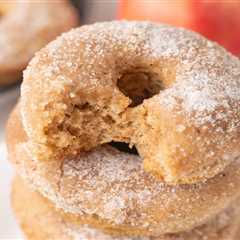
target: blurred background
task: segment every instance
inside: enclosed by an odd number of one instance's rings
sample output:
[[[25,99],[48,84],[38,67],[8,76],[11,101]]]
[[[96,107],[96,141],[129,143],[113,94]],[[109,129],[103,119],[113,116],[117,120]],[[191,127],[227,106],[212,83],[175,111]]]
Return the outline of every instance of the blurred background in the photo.
[[[87,24],[99,21],[107,21],[115,19],[142,20],[149,20],[189,28],[202,34],[208,38],[221,44],[236,56],[240,56],[240,0],[77,0],[67,1],[63,1],[74,7],[80,21],[73,26]],[[0,105],[0,153],[2,164],[1,163],[0,186],[0,239],[23,239],[19,231],[11,212],[9,201],[10,185],[11,177],[13,173],[7,161],[6,151],[4,141],[4,131],[7,118],[9,113],[19,98],[22,72],[31,58],[34,52],[38,50],[55,37],[52,35],[36,47],[38,48],[29,47],[32,45],[25,38],[21,32],[17,34],[17,30],[21,29],[21,21],[26,20],[23,26],[23,30],[28,29],[34,31],[39,14],[44,25],[45,33],[49,26],[46,26],[47,22],[44,22],[44,18],[48,19],[48,14],[53,14],[49,10],[35,10],[36,14],[27,12],[29,1],[33,5],[41,4],[48,6],[55,4],[55,8],[59,4],[59,0],[20,0],[18,4],[19,10],[14,6],[17,5],[15,0],[0,0]],[[9,66],[13,62],[19,62],[24,56],[26,61],[19,68],[9,71]],[[22,45],[21,52],[18,48],[14,53],[12,60],[7,54],[12,53],[12,48],[15,43]],[[31,41],[37,42],[41,35],[35,34]],[[56,18],[66,13],[64,11],[59,14],[54,13]],[[58,28],[58,35],[62,28]]]

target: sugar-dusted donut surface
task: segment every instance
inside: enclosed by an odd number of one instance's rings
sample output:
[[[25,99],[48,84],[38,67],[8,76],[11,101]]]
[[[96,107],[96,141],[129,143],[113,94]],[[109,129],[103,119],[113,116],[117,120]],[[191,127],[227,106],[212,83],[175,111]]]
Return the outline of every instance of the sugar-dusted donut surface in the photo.
[[[150,172],[159,178],[171,183],[193,183],[205,180],[214,176],[220,172],[236,158],[240,153],[240,61],[221,47],[197,34],[180,28],[146,22],[138,22],[116,21],[95,24],[81,27],[64,34],[38,52],[25,71],[21,97],[21,112],[26,133],[32,143],[31,152],[38,161],[44,160],[66,158],[112,141],[118,141],[128,143],[135,146],[143,160],[144,169]]]
[[[78,26],[77,14],[76,12],[69,2],[64,0],[48,1],[21,0],[19,1],[2,1],[0,4],[0,80],[0,86],[10,84],[21,79],[22,72],[27,65],[29,61],[33,56],[35,52],[59,35],[59,34],[72,28]]]
[[[111,233],[135,235],[156,236],[167,233],[176,233],[182,231],[189,231],[195,227],[200,225],[213,218],[233,203],[240,194],[240,162],[237,158],[221,173],[209,180],[198,184],[178,185],[169,185],[145,172],[142,166],[142,159],[138,156],[121,152],[109,146],[103,146],[71,158],[55,160],[55,159],[41,161],[34,159],[29,150],[30,142],[22,126],[19,105],[10,118],[7,129],[7,141],[9,158],[16,167],[17,172],[33,187],[65,212],[70,214],[69,218],[75,221],[90,225],[103,230],[104,232]],[[77,215],[76,219],[70,215]]]
[[[29,240],[57,240],[61,239],[66,240],[238,240],[239,236],[238,232],[240,219],[239,210],[239,204],[238,202],[220,214],[212,220],[202,226],[195,229],[187,233],[182,233],[175,235],[167,235],[159,237],[139,237],[117,236],[113,236],[105,234],[98,230],[85,225],[78,225],[67,220],[66,216],[62,213],[57,211],[55,207],[38,193],[31,191],[19,177],[14,179],[12,190],[12,203],[14,211],[24,233]]]

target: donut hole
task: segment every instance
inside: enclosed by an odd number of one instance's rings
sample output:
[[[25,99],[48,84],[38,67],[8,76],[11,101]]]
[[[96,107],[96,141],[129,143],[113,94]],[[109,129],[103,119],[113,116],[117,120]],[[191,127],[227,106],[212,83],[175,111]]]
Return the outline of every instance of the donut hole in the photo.
[[[108,143],[111,147],[115,148],[121,152],[129,153],[130,154],[137,155],[139,156],[138,152],[135,146],[130,147],[130,145],[124,142],[120,142],[112,141],[109,143]]]
[[[160,91],[165,89],[164,88],[163,82],[164,81],[160,80],[159,75],[153,72],[141,71],[135,71],[137,72],[131,71],[133,72],[127,72],[122,75],[117,81],[117,85],[120,91],[126,96],[130,98],[132,102],[129,106],[130,107],[135,107],[141,104],[144,100],[144,99],[148,99],[159,93]]]

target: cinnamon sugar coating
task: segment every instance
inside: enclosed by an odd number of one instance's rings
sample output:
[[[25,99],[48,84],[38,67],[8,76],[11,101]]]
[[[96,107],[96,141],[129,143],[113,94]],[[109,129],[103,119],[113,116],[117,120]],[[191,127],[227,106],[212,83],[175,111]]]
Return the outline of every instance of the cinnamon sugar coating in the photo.
[[[102,144],[114,141],[124,142],[135,146],[143,160],[144,169],[161,179],[172,184],[181,183],[194,183],[203,181],[216,175],[232,162],[240,154],[240,61],[217,44],[209,41],[197,34],[180,28],[146,22],[138,22],[116,21],[95,24],[81,27],[64,34],[38,52],[27,68],[24,74],[24,81],[22,86],[21,111],[25,130],[32,143],[31,152],[38,161],[53,159],[66,158],[92,149]]]
[[[240,194],[240,162],[237,158],[221,173],[207,181],[196,184],[180,185],[170,185],[157,179],[150,174],[145,172],[142,166],[142,159],[137,156],[121,152],[109,146],[102,146],[73,158],[64,159],[39,161],[33,158],[29,149],[31,142],[24,131],[19,114],[19,108],[17,108],[10,118],[7,129],[7,139],[9,158],[15,166],[17,171],[31,186],[53,202],[55,206],[70,214],[69,219],[98,228],[108,233],[148,236],[157,236],[168,233],[177,233],[183,231],[188,231],[206,222],[231,205]],[[77,217],[71,217],[73,213]]]
[[[28,240],[39,240],[46,239],[57,240],[61,239],[68,240],[239,240],[239,228],[240,224],[239,213],[239,200],[229,208],[205,224],[189,232],[184,232],[174,235],[170,234],[159,237],[148,237],[114,236],[106,234],[101,231],[79,223],[79,224],[70,222],[66,215],[54,207],[47,199],[43,198],[40,194],[29,189],[21,179],[18,177],[14,179],[12,190],[12,205],[17,218]]]
[[[20,102],[10,117],[7,129],[7,141],[9,156],[18,173],[31,186],[58,208],[61,215],[60,220],[73,226],[81,236],[89,226],[98,230],[84,238],[97,238],[102,231],[104,238],[112,235],[121,236],[131,236],[128,240],[136,238],[159,239],[225,239],[227,235],[232,240],[237,239],[238,226],[236,222],[219,229],[218,220],[224,221],[225,213],[235,205],[240,193],[240,61],[218,45],[193,32],[165,25],[141,22],[114,21],[85,26],[66,32],[37,53],[25,71]],[[109,145],[113,142],[122,142],[136,147],[139,156],[119,151]],[[27,214],[26,225],[30,221]]]

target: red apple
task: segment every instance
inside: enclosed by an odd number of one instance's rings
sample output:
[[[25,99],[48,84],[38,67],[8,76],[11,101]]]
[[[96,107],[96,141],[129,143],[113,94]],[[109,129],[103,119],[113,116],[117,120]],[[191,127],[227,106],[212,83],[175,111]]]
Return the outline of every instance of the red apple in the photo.
[[[119,0],[118,13],[118,19],[141,20],[150,20],[158,22],[162,22],[177,26],[181,26],[199,32],[208,38],[219,43],[236,55],[240,56],[240,0],[168,0]]]

